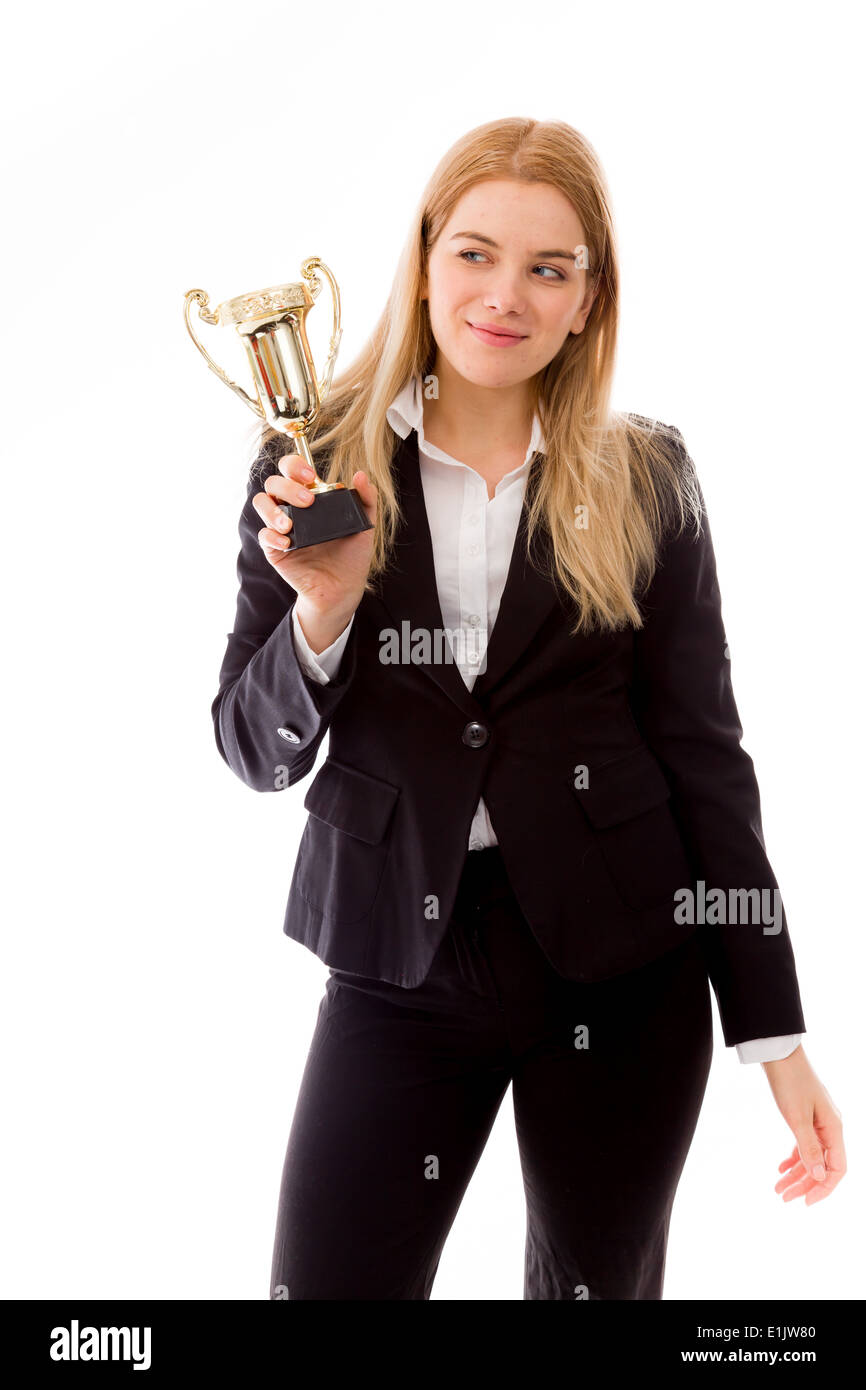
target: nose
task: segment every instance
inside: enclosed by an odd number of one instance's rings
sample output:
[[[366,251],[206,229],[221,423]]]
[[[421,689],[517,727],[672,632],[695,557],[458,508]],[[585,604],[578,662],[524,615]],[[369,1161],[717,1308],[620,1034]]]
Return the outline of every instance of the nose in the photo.
[[[520,281],[520,271],[510,270],[506,267],[499,267],[497,273],[485,290],[484,297],[484,307],[502,315],[512,312],[521,313],[525,306],[525,293]]]

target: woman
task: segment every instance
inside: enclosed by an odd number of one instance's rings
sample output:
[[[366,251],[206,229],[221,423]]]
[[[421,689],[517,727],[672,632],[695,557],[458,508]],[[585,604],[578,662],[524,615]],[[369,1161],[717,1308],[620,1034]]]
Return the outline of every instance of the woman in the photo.
[[[288,1139],[269,1296],[297,1299],[427,1299],[444,1242],[510,1082],[527,1200],[525,1298],[660,1299],[671,1207],[702,1102],[713,1049],[709,984],[715,989],[725,1040],[746,1061],[760,1060],[796,1142],[776,1190],[810,1204],[829,1193],[846,1170],[838,1112],[804,1056],[803,1017],[788,930],[762,837],[757,781],[740,739],[704,497],[678,430],[610,409],[617,328],[618,261],[605,181],[592,147],[568,125],[511,118],[474,129],[441,160],[420,203],[385,311],[365,349],[328,395],[312,442],[323,477],[355,486],[374,529],[293,553],[287,506],[315,505],[301,461],[272,430],[263,434],[242,517],[238,608],[213,709],[218,747],[231,768],[256,790],[278,790],[307,776],[326,731],[330,752],[306,793],[307,822],[296,859],[284,928],[331,967]]]

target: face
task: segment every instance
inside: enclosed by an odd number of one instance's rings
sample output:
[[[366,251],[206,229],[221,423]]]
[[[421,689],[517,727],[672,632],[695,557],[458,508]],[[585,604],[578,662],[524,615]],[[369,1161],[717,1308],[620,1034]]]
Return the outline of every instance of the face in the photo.
[[[428,278],[421,297],[428,299],[431,325],[439,354],[466,380],[483,387],[507,387],[530,379],[554,358],[569,334],[582,333],[594,298],[589,270],[574,266],[579,247],[586,243],[581,221],[568,199],[553,185],[496,179],[484,181],[469,189],[458,202],[430,253]]]

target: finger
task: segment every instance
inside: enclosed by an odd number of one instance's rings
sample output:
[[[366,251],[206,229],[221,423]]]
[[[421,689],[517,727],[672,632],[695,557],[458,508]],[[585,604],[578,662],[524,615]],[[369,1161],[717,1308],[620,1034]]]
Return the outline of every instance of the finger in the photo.
[[[808,1123],[799,1128],[795,1128],[795,1135],[800,1158],[807,1173],[818,1182],[822,1182],[826,1177],[826,1170],[824,1156],[824,1149],[812,1123]]]
[[[813,1189],[805,1194],[805,1205],[812,1205],[816,1202],[824,1199],[831,1194],[844,1175],[840,1173],[828,1173],[827,1179],[822,1183],[815,1183]]]
[[[821,1167],[825,1174],[824,1179],[818,1180],[808,1172],[802,1162],[795,1167],[790,1174],[777,1183],[775,1190],[783,1193],[783,1201],[791,1201],[803,1195],[808,1205],[812,1205],[832,1191],[847,1171],[844,1156],[838,1149],[832,1153],[828,1150],[822,1157]]]
[[[826,1150],[826,1166],[831,1177],[836,1176],[840,1178],[847,1173],[847,1161],[845,1149],[840,1133],[834,1137]]]
[[[252,500],[253,507],[263,521],[272,530],[286,531],[290,529],[284,524],[288,519],[285,512],[280,508],[278,500],[265,491],[255,494]]]
[[[295,506],[311,506],[315,500],[312,493],[300,483],[292,479],[287,479],[279,475],[271,475],[265,481],[265,494],[258,494],[254,502],[261,496],[262,500],[257,509],[264,522],[272,529],[287,531],[287,515],[280,504],[285,503]]]
[[[831,1169],[829,1158],[826,1163],[827,1174],[824,1180],[819,1182],[805,1174],[801,1180],[787,1189],[783,1196],[783,1202],[792,1201],[804,1195],[806,1205],[812,1205],[819,1201],[824,1200],[834,1190],[845,1174],[845,1169]]]
[[[828,1197],[844,1176],[844,1171],[833,1171],[828,1169],[828,1176],[824,1183],[816,1183],[811,1191],[806,1194],[805,1205],[811,1205]]]
[[[774,1190],[778,1192],[782,1192],[790,1188],[794,1183],[799,1181],[807,1176],[806,1171],[802,1164],[798,1162],[788,1173],[786,1176],[776,1182]]]
[[[815,1184],[814,1188],[805,1194],[804,1205],[808,1206],[813,1205],[829,1196],[832,1189],[826,1184]]]
[[[292,544],[291,537],[280,533],[270,528],[266,527],[260,530],[257,537],[260,545],[265,552],[269,560],[278,559],[290,549]],[[291,518],[285,518],[291,527]]]
[[[783,1172],[800,1162],[798,1148],[795,1146],[790,1156],[782,1161],[778,1166],[778,1171]]]
[[[355,487],[366,501],[371,502],[377,497],[378,491],[376,487],[370,480],[364,470],[357,470],[353,476],[352,481],[352,486]]]
[[[304,483],[294,478],[287,478],[279,474],[269,475],[265,482],[266,493],[274,500],[303,505],[311,503],[314,499],[314,495]]]
[[[290,520],[277,502],[266,494],[263,493],[254,498],[254,506],[260,517],[267,525],[269,530],[281,532],[287,532],[289,528],[285,523]]]
[[[289,452],[281,457],[278,461],[278,466],[283,477],[296,480],[302,484],[315,482],[315,472],[298,452]]]
[[[825,1163],[827,1174],[825,1181],[816,1185],[822,1195],[826,1195],[838,1185],[847,1172],[847,1162],[841,1136],[841,1124],[838,1133],[834,1137],[833,1145],[825,1150]],[[819,1200],[817,1195],[813,1200]]]
[[[353,475],[352,485],[357,491],[363,505],[368,512],[370,519],[375,520],[378,503],[378,489],[371,482],[363,470],[359,470]]]
[[[786,1203],[794,1200],[808,1193],[813,1190],[823,1190],[825,1184],[817,1182],[806,1174],[801,1181],[788,1188],[782,1195],[782,1200]]]

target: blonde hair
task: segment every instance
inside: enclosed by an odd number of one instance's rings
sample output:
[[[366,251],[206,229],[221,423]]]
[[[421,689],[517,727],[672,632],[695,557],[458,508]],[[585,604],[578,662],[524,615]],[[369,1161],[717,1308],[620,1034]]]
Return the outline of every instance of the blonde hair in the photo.
[[[394,397],[414,374],[429,375],[437,353],[426,301],[421,296],[428,255],[461,196],[477,182],[499,178],[553,185],[568,198],[580,218],[588,251],[591,282],[599,288],[583,332],[569,335],[554,359],[533,379],[531,390],[546,442],[542,467],[535,459],[527,495],[527,534],[530,546],[544,534],[547,573],[567,591],[578,609],[573,633],[643,625],[634,590],[649,583],[655,568],[659,541],[668,517],[678,513],[680,527],[688,511],[700,526],[701,495],[693,467],[678,430],[641,416],[610,411],[618,322],[618,268],[615,233],[605,178],[595,151],[583,136],[563,122],[512,118],[481,124],[456,142],[434,170],[414,215],[385,308],[367,343],[350,366],[335,379],[310,434],[310,443],[320,477],[349,485],[356,469],[363,469],[378,489],[379,505],[367,588],[387,565],[401,517],[392,465],[399,439],[385,418]],[[289,440],[268,426],[259,426],[257,449],[272,460],[290,450]],[[585,529],[575,523],[578,515],[588,519]]]

